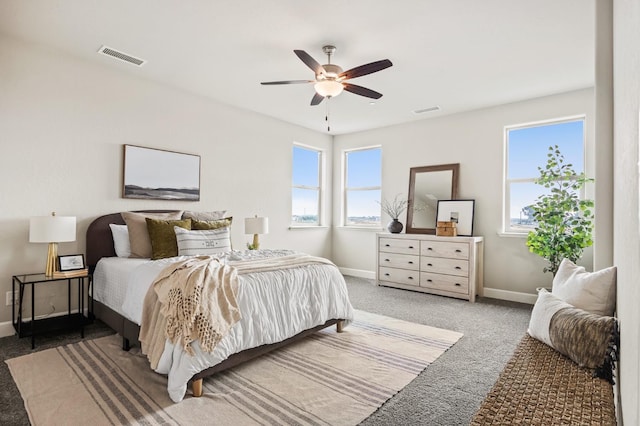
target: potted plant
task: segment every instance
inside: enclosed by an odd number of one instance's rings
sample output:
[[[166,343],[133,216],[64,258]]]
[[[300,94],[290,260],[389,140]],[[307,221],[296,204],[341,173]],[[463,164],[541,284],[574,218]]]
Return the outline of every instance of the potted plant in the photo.
[[[403,225],[398,219],[401,214],[406,210],[408,203],[407,199],[400,199],[400,194],[397,194],[391,203],[387,200],[383,200],[379,203],[381,206],[383,212],[390,216],[392,220],[387,226],[388,231],[392,233],[400,233],[403,229]]]
[[[555,276],[561,261],[565,258],[575,262],[580,258],[585,248],[592,245],[593,217],[592,208],[594,204],[593,200],[584,200],[579,198],[580,191],[586,183],[594,180],[586,177],[584,173],[577,174],[573,168],[572,164],[566,162],[557,145],[549,147],[547,162],[545,168],[539,167],[540,176],[534,182],[549,190],[547,194],[541,195],[531,207],[536,224],[534,230],[528,233],[526,244],[530,251],[546,259],[550,263],[542,271],[550,272]]]

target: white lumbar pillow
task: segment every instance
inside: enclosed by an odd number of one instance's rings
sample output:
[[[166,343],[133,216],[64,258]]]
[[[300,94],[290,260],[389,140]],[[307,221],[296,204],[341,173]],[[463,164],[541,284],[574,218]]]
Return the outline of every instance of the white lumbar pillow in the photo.
[[[565,258],[561,263],[553,281],[552,294],[557,297],[573,306],[596,314],[608,316],[613,316],[616,304],[616,267],[614,266],[590,273],[586,271],[584,267],[578,266],[569,260]]]

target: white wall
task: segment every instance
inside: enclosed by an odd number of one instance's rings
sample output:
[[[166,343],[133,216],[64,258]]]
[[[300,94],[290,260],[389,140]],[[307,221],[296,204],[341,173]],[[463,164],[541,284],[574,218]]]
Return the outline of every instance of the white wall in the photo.
[[[382,179],[383,197],[392,198],[398,193],[407,196],[410,167],[460,162],[458,199],[475,199],[474,235],[485,237],[485,287],[499,290],[487,295],[510,297],[505,291],[534,294],[536,287],[550,284],[552,276],[541,272],[546,262],[526,249],[524,238],[503,237],[498,235],[502,219],[503,141],[504,126],[582,114],[586,114],[587,149],[594,154],[594,89],[583,90],[459,114],[446,116],[365,132],[334,137],[334,218],[339,218],[341,201],[340,184],[341,171],[339,166],[343,150],[363,146],[382,145]],[[341,268],[358,270],[365,275],[375,273],[375,233],[336,227],[333,238],[333,259]],[[589,268],[592,264],[591,249],[583,261]],[[602,176],[603,180],[611,180],[611,176]]]
[[[243,218],[257,214],[269,216],[271,232],[261,238],[263,247],[296,249],[331,258],[331,229],[288,231],[290,216],[291,154],[294,141],[325,149],[330,159],[332,154],[331,137],[256,114],[235,109],[198,96],[140,79],[121,71],[98,66],[4,37],[0,39],[0,231],[1,238],[0,261],[0,323],[11,320],[11,308],[4,305],[4,294],[11,289],[11,275],[41,271],[45,268],[46,244],[28,244],[28,222],[30,216],[47,215],[54,210],[60,215],[72,215],[78,218],[77,242],[60,244],[60,254],[84,253],[86,228],[93,219],[102,214],[126,210],[153,209],[228,210],[236,219],[231,233],[234,247],[243,247],[252,237],[244,235]],[[201,155],[201,202],[181,202],[130,200],[121,198],[122,144],[134,144]],[[53,293],[55,306],[66,307],[66,296],[62,288],[48,287],[36,291],[40,298],[37,313],[48,313],[48,301]]]
[[[617,284],[617,311],[620,321],[621,343],[618,377],[621,401],[622,421],[628,426],[640,424],[640,321],[640,217],[640,174],[639,170],[640,150],[640,12],[640,3],[636,0],[615,0],[614,5],[613,26],[614,54],[614,207],[615,214],[614,233],[614,261],[618,269]]]

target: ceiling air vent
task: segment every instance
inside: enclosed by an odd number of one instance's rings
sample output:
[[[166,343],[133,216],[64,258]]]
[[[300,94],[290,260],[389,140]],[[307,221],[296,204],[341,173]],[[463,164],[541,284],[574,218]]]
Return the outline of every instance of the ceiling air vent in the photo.
[[[146,61],[116,50],[106,46],[102,46],[99,50],[98,53],[118,59],[135,65],[139,67],[143,65]]]
[[[441,108],[438,106],[435,106],[431,107],[422,109],[414,110],[413,113],[416,114],[421,114],[429,112],[439,111]]]

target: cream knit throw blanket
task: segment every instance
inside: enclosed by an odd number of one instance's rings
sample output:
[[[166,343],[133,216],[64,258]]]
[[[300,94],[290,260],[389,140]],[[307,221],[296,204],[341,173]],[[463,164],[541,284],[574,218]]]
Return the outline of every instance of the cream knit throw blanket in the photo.
[[[145,296],[140,334],[142,351],[148,356],[152,368],[156,369],[164,348],[165,338],[176,344],[180,343],[187,353],[193,355],[192,342],[197,340],[204,351],[211,352],[215,346],[234,324],[241,318],[236,299],[237,278],[235,269],[229,266],[220,264],[218,259],[210,257],[197,257],[177,262],[164,269],[158,276]]]
[[[193,356],[192,342],[198,339],[201,348],[207,352],[212,352],[216,345],[241,318],[236,299],[236,292],[238,284],[237,275],[298,267],[317,263],[332,264],[329,260],[304,254],[294,254],[281,257],[234,261],[224,266],[217,258],[206,256],[196,257],[174,263],[161,271],[147,293],[144,301],[141,328],[139,338],[142,350],[147,356],[153,369],[157,369],[158,363],[163,352],[167,338],[174,344],[180,343],[186,352]]]

